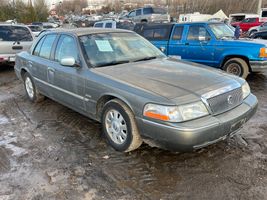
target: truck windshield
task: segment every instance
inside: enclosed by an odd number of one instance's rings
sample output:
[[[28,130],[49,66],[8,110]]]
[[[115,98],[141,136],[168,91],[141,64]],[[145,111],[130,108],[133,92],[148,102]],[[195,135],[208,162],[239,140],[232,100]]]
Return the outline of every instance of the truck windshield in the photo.
[[[212,31],[217,39],[232,38],[234,38],[234,32],[228,25],[224,24],[210,24],[209,26]]]
[[[137,62],[145,60],[149,60],[158,58],[162,58],[167,57],[163,53],[149,42],[140,36],[134,33],[128,33],[119,32],[115,33],[103,33],[88,35],[80,36],[79,39],[86,58],[88,64],[94,67],[100,67],[119,64],[131,62]]]

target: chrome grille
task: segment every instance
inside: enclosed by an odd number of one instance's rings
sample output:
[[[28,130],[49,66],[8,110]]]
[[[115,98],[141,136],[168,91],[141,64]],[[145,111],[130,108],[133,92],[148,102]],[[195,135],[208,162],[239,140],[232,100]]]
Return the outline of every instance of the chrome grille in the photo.
[[[207,101],[212,112],[212,114],[216,115],[227,111],[241,104],[243,100],[243,97],[242,90],[240,87],[238,88],[225,93],[207,99]]]

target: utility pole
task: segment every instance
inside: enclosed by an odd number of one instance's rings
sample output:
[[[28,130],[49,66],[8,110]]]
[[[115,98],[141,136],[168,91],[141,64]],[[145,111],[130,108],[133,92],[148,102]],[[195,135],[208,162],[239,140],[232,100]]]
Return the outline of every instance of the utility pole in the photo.
[[[262,0],[258,0],[258,3],[257,14],[260,14],[261,12],[262,4]]]

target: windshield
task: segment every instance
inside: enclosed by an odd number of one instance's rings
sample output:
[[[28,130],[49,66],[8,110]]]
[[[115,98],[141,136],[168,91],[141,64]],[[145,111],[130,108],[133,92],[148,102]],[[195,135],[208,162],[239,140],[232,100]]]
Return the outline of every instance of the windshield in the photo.
[[[130,62],[137,62],[142,60],[146,60],[153,59],[166,56],[163,53],[155,47],[149,42],[140,36],[134,33],[126,33],[120,32],[122,33],[106,33],[87,35],[79,37],[81,45],[84,51],[88,64],[94,67],[98,67],[118,64]]]
[[[230,27],[225,24],[210,24],[209,26],[212,31],[217,39],[229,38],[233,38],[234,36],[234,32]]]

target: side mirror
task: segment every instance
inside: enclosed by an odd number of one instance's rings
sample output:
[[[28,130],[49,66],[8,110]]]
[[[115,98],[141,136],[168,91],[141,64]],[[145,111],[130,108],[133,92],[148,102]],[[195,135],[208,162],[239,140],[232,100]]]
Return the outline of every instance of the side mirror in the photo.
[[[74,58],[75,57],[66,57],[60,60],[60,64],[64,66],[72,67],[76,66],[74,67],[78,66],[76,64],[76,62]]]

